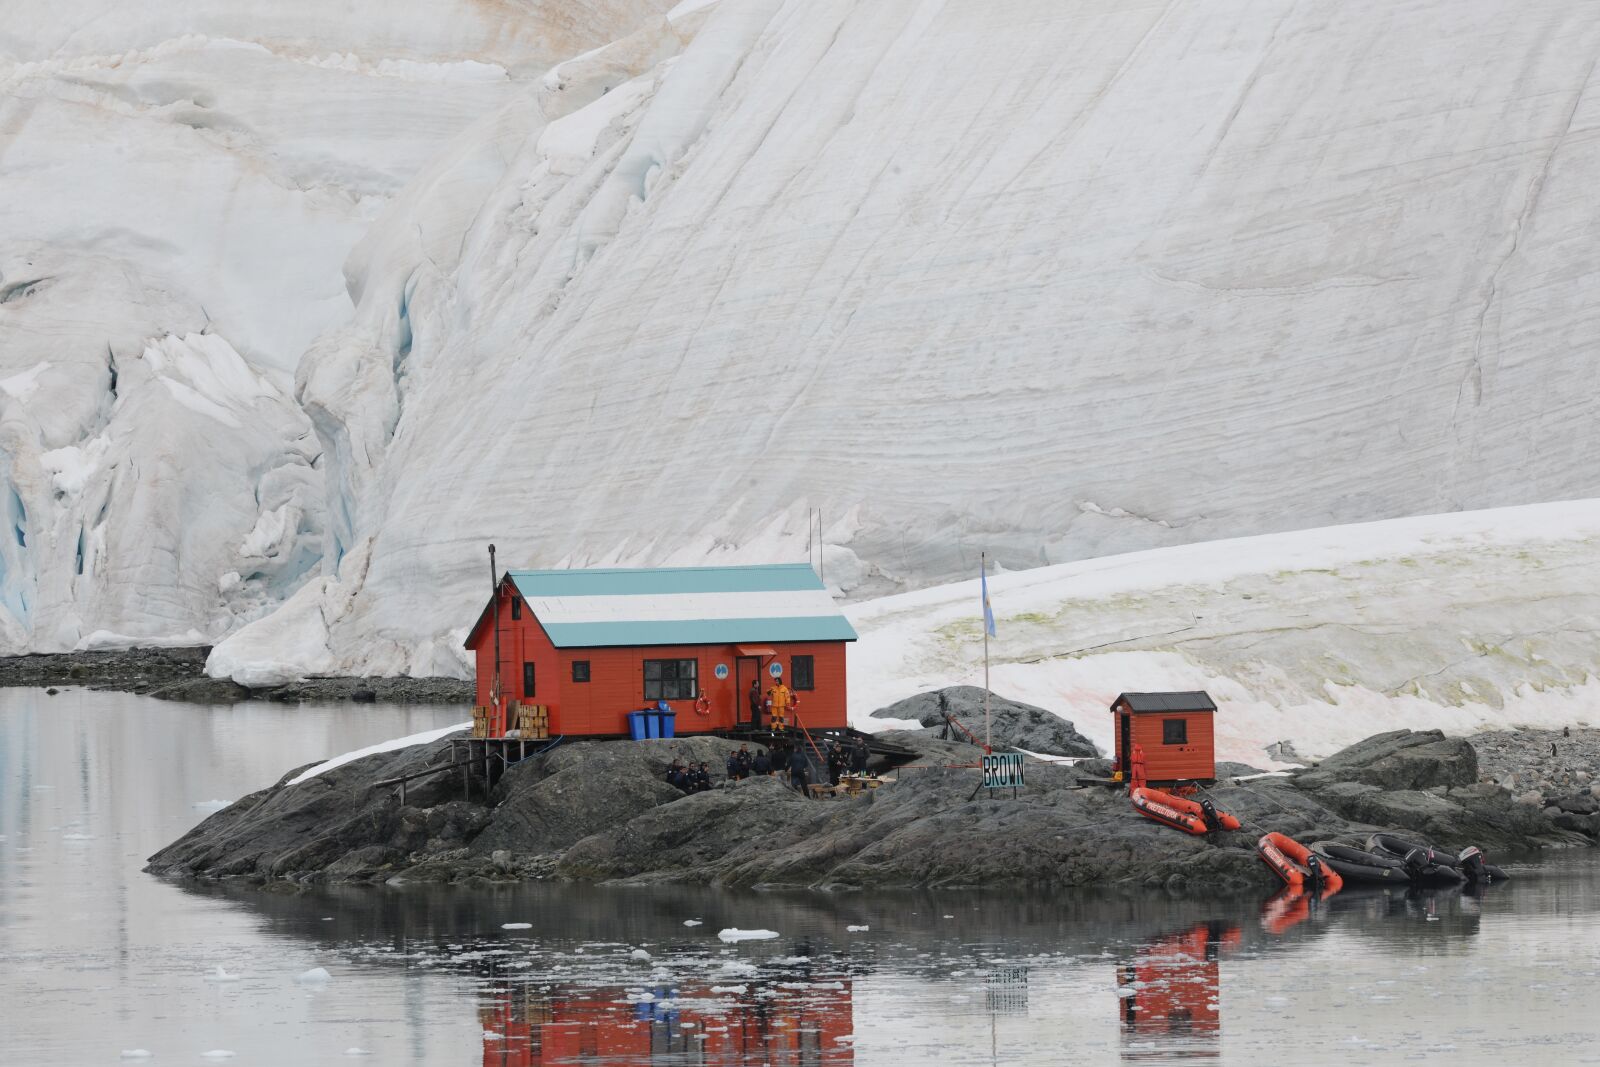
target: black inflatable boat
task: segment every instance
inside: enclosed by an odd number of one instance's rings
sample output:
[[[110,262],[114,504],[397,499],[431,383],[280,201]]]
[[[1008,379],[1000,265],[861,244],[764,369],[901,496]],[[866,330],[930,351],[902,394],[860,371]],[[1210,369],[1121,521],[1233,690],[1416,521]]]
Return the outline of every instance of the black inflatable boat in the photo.
[[[1367,844],[1369,852],[1382,857],[1400,860],[1412,874],[1412,880],[1419,884],[1453,884],[1465,881],[1484,883],[1508,880],[1503,870],[1484,861],[1481,851],[1471,845],[1457,856],[1386,833],[1375,833],[1369,837]]]
[[[1323,861],[1325,865],[1339,874],[1347,884],[1412,884],[1412,874],[1403,860],[1351,846],[1330,842],[1317,842],[1311,848]]]

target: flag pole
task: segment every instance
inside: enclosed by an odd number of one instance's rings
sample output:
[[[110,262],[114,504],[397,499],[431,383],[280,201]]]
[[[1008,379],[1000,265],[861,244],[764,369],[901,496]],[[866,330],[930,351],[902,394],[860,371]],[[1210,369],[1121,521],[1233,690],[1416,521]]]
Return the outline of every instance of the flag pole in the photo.
[[[989,640],[988,614],[990,610],[985,599],[985,615],[983,628],[984,634],[984,675],[985,747],[986,753],[992,753],[992,744],[990,718]],[[986,553],[980,553],[980,569],[982,581],[986,588]]]

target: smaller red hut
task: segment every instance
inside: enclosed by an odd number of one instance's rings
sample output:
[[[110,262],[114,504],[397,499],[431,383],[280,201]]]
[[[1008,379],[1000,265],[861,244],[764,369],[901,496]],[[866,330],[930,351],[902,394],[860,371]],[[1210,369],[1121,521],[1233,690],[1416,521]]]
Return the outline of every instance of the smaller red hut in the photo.
[[[464,644],[476,654],[477,703],[489,711],[488,737],[501,737],[516,726],[516,709],[537,709],[539,736],[592,737],[627,736],[630,712],[665,704],[673,712],[678,736],[751,726],[749,691],[764,693],[780,679],[794,695],[796,722],[808,728],[846,727],[845,645],[857,636],[809,564],[778,565],[640,569],[620,568],[505,572]],[[500,695],[493,692],[498,644]]]
[[[1137,742],[1143,750],[1147,782],[1154,785],[1186,781],[1210,781],[1215,779],[1214,720],[1217,706],[1206,692],[1122,693],[1109,708],[1115,717],[1114,751],[1125,774],[1131,765],[1131,747]]]

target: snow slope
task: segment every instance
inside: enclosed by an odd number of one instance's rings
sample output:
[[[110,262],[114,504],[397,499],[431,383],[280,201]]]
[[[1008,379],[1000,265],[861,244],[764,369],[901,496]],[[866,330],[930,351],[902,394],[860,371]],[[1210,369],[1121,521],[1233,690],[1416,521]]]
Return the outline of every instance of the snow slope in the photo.
[[[1122,691],[1205,689],[1217,700],[1218,757],[1272,767],[1264,746],[1289,740],[1301,756],[1320,757],[1372,733],[1404,727],[1466,733],[1482,728],[1600,724],[1600,597],[1590,577],[1600,571],[1600,499],[1350,525],[1161,549],[993,576],[988,583],[998,631],[990,643],[992,689],[1058,712],[1109,752],[1112,700]],[[879,730],[898,725],[869,713],[907,695],[950,684],[982,684],[982,633],[977,580],[859,603],[848,612],[861,640],[849,650],[851,720],[858,728]]]
[[[825,513],[829,580],[856,597],[971,573],[982,546],[1012,568],[1222,537],[1600,493],[1593,363],[1598,99],[1592,91],[1600,8],[1554,0],[1360,0],[1334,8],[1277,0],[1104,0],[722,0],[693,33],[647,28],[546,78],[547,95],[507,109],[460,140],[380,216],[349,263],[354,318],[319,337],[298,369],[297,390],[326,450],[330,583],[342,606],[304,662],[325,670],[460,671],[459,632],[478,610],[487,541],[512,565],[766,561],[803,555],[808,505]],[[265,634],[243,631],[218,669],[275,654]],[[577,112],[552,106],[550,94],[603,81],[615,89]]]
[[[1405,727],[1467,734],[1480,729],[1600,724],[1600,594],[1584,579],[1600,570],[1600,500],[1584,500],[1324,528],[1167,548],[990,576],[989,587],[998,629],[990,644],[993,689],[1059,713],[1109,752],[1113,732],[1108,706],[1120,691],[1205,689],[1217,700],[1217,756],[1266,768],[1284,766],[1266,748],[1287,741],[1301,757],[1319,758],[1372,733]],[[851,723],[871,732],[916,724],[872,718],[870,713],[910,694],[951,685],[983,684],[983,644],[978,583],[976,579],[858,603],[847,611],[861,638],[849,651]],[[433,740],[453,727],[346,753],[304,773],[301,780],[363,755]],[[290,677],[296,648],[285,644],[280,669]],[[237,637],[217,649],[224,656],[239,654]]]
[[[0,561],[0,649],[69,649],[92,631],[144,640],[190,632],[212,639],[279,602],[318,564],[325,548],[321,450],[287,377],[313,339],[350,314],[342,263],[386,203],[474,122],[540,87],[551,64],[660,20],[669,0],[533,0],[522,5],[443,0],[329,4],[312,0],[251,4],[230,0],[169,0],[153,5],[98,0],[65,0],[9,10],[0,28],[0,379],[17,387],[0,390],[0,509],[7,521]],[[212,396],[206,384],[240,385],[251,377],[270,392]],[[151,351],[168,352],[167,369],[146,365]]]

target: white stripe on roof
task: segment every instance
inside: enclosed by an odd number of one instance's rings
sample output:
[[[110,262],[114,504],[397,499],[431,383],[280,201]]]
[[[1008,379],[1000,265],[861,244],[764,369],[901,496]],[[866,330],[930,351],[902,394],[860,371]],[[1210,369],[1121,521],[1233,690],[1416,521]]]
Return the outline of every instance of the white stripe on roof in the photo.
[[[825,589],[764,592],[687,593],[644,595],[602,595],[528,598],[526,602],[536,618],[543,624],[556,625],[591,623],[664,622],[703,620],[766,618],[814,618],[838,616],[841,612]]]

